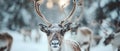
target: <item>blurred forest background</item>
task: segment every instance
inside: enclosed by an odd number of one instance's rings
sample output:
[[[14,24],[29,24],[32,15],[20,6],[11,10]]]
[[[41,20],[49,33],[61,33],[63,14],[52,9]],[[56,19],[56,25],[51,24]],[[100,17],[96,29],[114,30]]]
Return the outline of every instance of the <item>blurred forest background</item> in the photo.
[[[103,28],[104,30],[108,28],[113,30],[116,31],[120,31],[120,0],[84,0],[84,15],[81,19],[80,22],[83,26],[87,26],[93,29],[95,33],[95,34],[99,34],[98,32]],[[43,22],[40,18],[36,13],[34,9],[34,6],[32,0],[0,0],[0,30],[7,29],[15,31],[20,29],[21,28],[26,27],[32,29],[37,28],[39,23],[43,23]],[[55,7],[50,10],[43,5],[45,4],[41,4],[44,6],[41,6],[42,13],[46,16],[49,21],[53,23],[57,23],[65,17],[65,14],[64,13],[59,11],[57,7]],[[73,4],[70,4],[70,5],[65,11],[68,15],[69,10],[70,11],[72,6],[71,6]],[[75,16],[76,16],[80,15],[79,11],[79,7],[77,10],[76,8],[76,12]],[[102,24],[106,23],[105,24],[107,25],[102,26]],[[78,3],[78,0],[77,1]]]
[[[38,16],[34,8],[33,0],[0,0],[0,34],[3,30],[3,32],[7,32],[11,34],[14,39],[11,51],[45,51],[47,48],[44,47],[47,46],[47,42],[44,40],[48,37],[42,36],[44,35],[40,32],[35,30],[38,29],[40,23],[41,23],[45,24],[42,19]],[[108,34],[114,32],[120,32],[120,0],[84,0],[84,10],[83,14],[84,14],[80,19],[79,24],[80,22],[81,26],[85,26],[90,28],[92,29],[94,34],[97,35],[101,35],[99,36],[105,37],[105,33]],[[57,7],[59,6],[54,5],[51,9],[47,7],[50,7],[50,5],[46,6],[47,0],[42,0],[40,1],[44,1],[40,7],[41,12],[42,12],[49,22],[54,23],[58,23],[66,17],[66,15],[68,15],[73,6],[72,0],[68,0],[70,1],[70,4],[63,10],[65,11],[59,10],[61,9]],[[30,42],[25,43],[22,41],[24,37],[24,41],[25,40],[25,36],[28,36],[34,38],[38,42],[40,38],[40,40],[41,42],[37,44],[38,43],[34,44],[36,43],[30,41]],[[77,7],[73,16],[73,17],[76,21],[76,17],[80,16],[80,14],[81,8],[77,6]],[[105,50],[105,46],[100,46],[103,48],[99,48],[99,47],[94,51],[111,51],[111,48],[106,48],[109,50]],[[23,30],[23,32],[18,32],[23,28],[28,30]],[[77,4],[79,0],[76,0]],[[67,0],[62,0],[63,2]],[[27,35],[25,35],[26,33],[27,31]],[[23,36],[19,35],[22,34]],[[57,0],[53,0],[55,1]],[[34,37],[33,35],[34,33]]]

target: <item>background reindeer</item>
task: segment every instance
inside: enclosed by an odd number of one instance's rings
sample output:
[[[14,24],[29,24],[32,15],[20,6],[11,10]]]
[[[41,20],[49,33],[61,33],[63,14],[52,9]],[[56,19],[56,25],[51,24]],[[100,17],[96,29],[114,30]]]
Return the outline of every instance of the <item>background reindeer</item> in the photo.
[[[105,45],[112,44],[113,50],[114,51],[116,51],[117,48],[119,49],[117,51],[120,51],[120,42],[119,44],[120,40],[120,32],[118,33],[113,33],[108,36],[105,40],[104,43]]]
[[[85,51],[89,51],[89,49],[91,41],[92,36],[92,32],[89,28],[85,27],[80,27],[80,25],[79,21],[82,16],[83,18],[83,14],[84,10],[83,12],[84,8],[84,4],[83,0],[79,0],[79,2],[78,7],[82,7],[81,8],[80,16],[76,19],[74,20],[76,21],[72,22],[71,28],[70,32],[72,32],[67,34],[71,34],[71,35],[69,39],[74,41],[79,42],[80,47],[85,49]]]
[[[110,23],[110,25],[111,25],[115,28],[111,34],[109,34],[105,32],[106,36],[107,36],[104,41],[104,43],[105,45],[112,44],[113,50],[114,51],[116,51],[117,48],[119,49],[117,51],[120,51],[120,42],[119,44],[120,40],[120,24],[119,20],[116,20],[115,18],[114,23]],[[117,19],[118,19],[118,18],[117,17]]]
[[[74,45],[76,42],[73,43],[69,42],[70,46],[69,45],[66,45],[65,40],[66,41],[65,39],[64,41],[64,37],[65,31],[66,33],[69,29],[70,31],[70,24],[72,23],[63,24],[68,18],[72,17],[72,15],[74,12],[76,8],[76,2],[77,1],[73,0],[73,7],[72,11],[71,11],[69,16],[62,21],[61,20],[60,24],[52,24],[48,21],[47,20],[42,14],[39,9],[40,4],[38,3],[36,2],[38,1],[34,1],[35,9],[38,14],[42,19],[44,22],[45,20],[45,22],[48,26],[42,24],[38,24],[40,25],[40,30],[46,34],[48,39],[48,45],[49,43],[48,47],[49,45],[49,51],[67,51],[65,50],[66,48],[64,45],[65,45],[68,47],[70,48],[68,48],[67,49],[71,48],[69,49],[72,49],[74,51],[81,51],[79,46],[77,43],[77,46]]]
[[[70,32],[66,32],[69,33],[71,32],[71,35],[70,35],[69,39],[74,41],[79,42],[80,47],[86,51],[90,51],[89,50],[91,44],[92,38],[92,31],[87,27],[81,27],[77,29],[75,34],[75,32],[73,32],[70,31]]]
[[[71,23],[73,24],[70,25],[71,27],[70,31],[66,33],[69,34],[69,35],[66,35],[66,36],[70,36],[70,37],[68,37],[68,39],[73,41],[79,42],[80,47],[83,48],[85,51],[89,51],[90,48],[90,46],[93,46],[94,45],[94,43],[97,43],[102,38],[100,36],[95,36],[93,35],[93,31],[89,27],[85,27],[85,26],[84,27],[80,25],[80,22],[79,21],[80,21],[80,18],[82,18],[84,13],[84,1],[83,0],[79,0],[79,2],[77,6],[81,8],[80,16],[79,16],[74,20],[74,22],[72,21]],[[71,21],[70,19],[69,21]],[[71,35],[70,35],[71,34]]]
[[[7,33],[0,33],[0,51],[6,51],[4,50],[9,51],[11,50],[11,48],[13,40],[12,36]]]
[[[24,40],[25,42],[27,37],[31,40],[32,39],[31,34],[32,36],[32,30],[27,28],[21,28],[18,32],[23,35]]]
[[[40,37],[41,36],[39,31],[36,27],[34,31],[31,29],[25,28],[21,28],[18,32],[23,35],[24,41],[26,41],[28,37],[30,40],[35,40],[36,44],[38,41],[39,43]]]

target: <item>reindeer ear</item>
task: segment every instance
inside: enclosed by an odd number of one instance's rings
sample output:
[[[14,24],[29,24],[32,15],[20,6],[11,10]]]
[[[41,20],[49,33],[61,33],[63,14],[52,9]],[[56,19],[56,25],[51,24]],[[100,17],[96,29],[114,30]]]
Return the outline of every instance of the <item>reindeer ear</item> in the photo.
[[[71,29],[71,25],[72,23],[71,22],[66,24],[65,23],[64,28],[65,32],[70,30]]]
[[[46,32],[47,32],[48,28],[48,27],[42,24],[39,24],[40,28],[41,31]]]
[[[114,36],[114,34],[110,34],[109,37],[113,39],[114,39],[115,34]]]
[[[65,32],[69,31],[71,28],[71,23],[68,23],[63,26],[60,26],[63,28],[60,32],[62,36],[64,36]]]

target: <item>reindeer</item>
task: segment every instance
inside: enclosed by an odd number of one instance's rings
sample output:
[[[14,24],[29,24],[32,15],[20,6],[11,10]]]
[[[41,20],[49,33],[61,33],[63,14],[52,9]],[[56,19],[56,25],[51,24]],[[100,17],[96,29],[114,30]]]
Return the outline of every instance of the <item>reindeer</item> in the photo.
[[[116,50],[118,47],[118,51],[120,51],[120,32],[118,33],[113,33],[109,35],[107,36],[109,37],[106,37],[103,43],[106,45],[111,44],[112,44],[113,50],[113,51],[117,51]]]
[[[7,33],[0,33],[0,51],[6,51],[4,50],[9,51],[11,50],[11,48],[13,40],[12,36]]]
[[[38,43],[41,37],[41,33],[38,31],[41,31],[36,28],[35,31],[37,33],[34,33],[35,37],[34,38],[36,43]]]
[[[66,33],[71,33],[70,38],[68,39],[75,41],[77,41],[79,43],[80,47],[84,49],[85,51],[89,51],[90,46],[92,41],[92,31],[87,27],[80,27],[75,31],[71,30],[68,32]]]
[[[118,19],[119,17],[116,18],[116,19],[112,21],[114,23],[111,23],[107,24],[115,28],[112,33],[108,34],[107,32],[106,34],[107,30],[105,33],[106,37],[107,36],[104,41],[103,43],[106,45],[111,44],[112,44],[113,50],[113,51],[117,51],[115,50],[119,51],[120,51],[120,42],[119,44],[120,40],[120,23]],[[117,49],[118,47],[118,50]]]
[[[50,51],[66,51],[66,48],[65,46],[69,47],[67,49],[72,49],[72,51],[81,51],[80,46],[76,43],[78,42],[75,42],[71,43],[73,42],[66,43],[66,40],[64,40],[65,31],[66,32],[70,30],[70,26],[68,26],[72,23],[67,22],[69,23],[65,24],[63,23],[66,22],[67,19],[71,18],[76,8],[76,0],[73,0],[73,8],[71,12],[70,11],[70,15],[60,22],[60,24],[52,24],[48,21],[47,20],[40,11],[39,8],[40,4],[38,3],[36,2],[38,1],[33,0],[34,2],[34,6],[37,13],[42,19],[44,22],[45,20],[45,22],[48,26],[42,24],[38,24],[40,25],[40,30],[46,34],[48,39],[48,42],[49,46],[48,44],[49,50]]]
[[[81,12],[79,17],[78,15],[78,19],[77,17],[75,21],[71,23],[70,27],[71,27],[70,31],[67,32],[67,34],[71,34],[70,37],[67,38],[70,40],[75,41],[79,43],[80,47],[84,49],[85,51],[89,51],[90,46],[93,46],[93,43],[98,43],[95,41],[98,41],[102,38],[99,36],[93,36],[93,32],[90,28],[86,27],[82,27],[80,23],[79,22],[80,18],[83,16],[84,10],[84,1],[83,0],[79,0],[78,6],[82,7],[81,8]],[[71,20],[70,19],[70,21],[71,21]]]
[[[21,28],[18,32],[24,36],[24,40],[25,42],[27,37],[31,40],[32,39],[31,34],[32,34],[31,31],[33,30],[26,28]]]
[[[71,34],[69,38],[68,39],[70,40],[79,42],[80,47],[84,49],[85,51],[89,51],[90,49],[90,47],[92,47],[96,46],[97,42],[98,44],[99,42],[100,41],[102,37],[101,36],[93,35],[93,32],[90,28],[86,27],[80,27],[80,24],[76,25],[76,26],[71,28],[70,31],[67,32],[67,34]]]
[[[32,36],[32,29],[25,28],[21,28],[18,32],[23,35],[24,41],[26,41],[27,36],[30,40],[34,39],[36,43],[39,42],[40,38],[41,34],[40,36],[39,30],[35,29],[36,34],[35,32],[34,34],[33,32],[34,36]]]

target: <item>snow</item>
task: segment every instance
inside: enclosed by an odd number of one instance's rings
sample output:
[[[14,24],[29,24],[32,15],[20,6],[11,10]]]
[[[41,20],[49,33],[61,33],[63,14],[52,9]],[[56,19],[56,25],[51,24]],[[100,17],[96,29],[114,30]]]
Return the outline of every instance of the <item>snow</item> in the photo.
[[[100,41],[100,44],[95,47],[91,48],[90,51],[112,51],[112,45],[111,44],[106,46],[103,44],[104,38]]]
[[[5,29],[7,25],[9,22],[8,20],[14,18],[11,16],[14,16],[8,13],[9,12],[4,12],[4,10],[0,10],[2,13],[1,13],[4,17],[4,18],[1,25],[2,28],[6,30],[4,30],[0,31],[1,32],[8,32],[11,36],[12,34],[12,36],[14,40],[13,42],[11,51],[48,51],[48,49],[47,36],[44,34],[46,33],[40,32],[41,37],[39,42],[36,43],[34,39],[36,37],[35,33],[36,34],[35,30],[32,31],[32,40],[28,39],[27,40],[25,43],[23,40],[23,35],[15,31],[12,31]],[[112,49],[112,45],[111,44],[106,46],[105,47],[103,43],[105,35],[104,32],[106,29],[108,34],[109,34],[114,30],[110,29],[110,28],[108,24],[111,20],[110,18],[115,19],[118,15],[116,10],[113,10],[113,11],[108,14],[112,17],[108,17],[107,19],[103,20],[103,21],[100,32],[99,31],[100,36],[102,36],[103,38],[100,42],[100,44],[94,47],[92,47],[91,46],[90,51],[110,51],[114,50]],[[63,20],[62,19],[65,15],[59,13],[57,14],[58,13],[54,12],[55,11],[58,9],[54,8],[54,11],[52,9],[51,11],[47,11],[44,9],[42,10],[44,14],[49,14],[46,16],[48,18],[47,19],[52,20],[49,22],[59,22],[59,20]],[[96,11],[96,10],[98,7],[98,2],[94,2],[92,3],[90,8],[85,8],[84,12],[85,10],[85,13],[86,19],[90,21],[89,22],[95,18],[95,15],[94,15]],[[30,19],[32,19],[32,15],[27,11],[25,10],[27,9],[23,8],[21,9],[20,10],[21,14],[24,19],[24,21],[27,25],[28,22],[28,24],[30,23]],[[104,7],[106,4],[110,2],[110,0],[101,0],[100,5],[100,7]],[[17,5],[13,5],[13,6],[8,9],[12,12]],[[1,2],[2,4],[6,2],[2,0],[1,0],[0,4]],[[103,9],[104,13],[106,10],[107,9]],[[66,12],[70,11],[68,10],[66,11],[64,12]],[[17,27],[12,26],[15,28]],[[21,2],[23,2],[22,0]],[[52,11],[52,13],[50,12]],[[68,14],[67,12],[66,14]],[[81,50],[83,51],[83,49]],[[19,6],[18,7],[19,9]],[[60,15],[62,16],[59,16]],[[50,16],[48,17],[47,16]]]
[[[13,42],[12,46],[11,51],[47,51],[47,39],[45,38],[47,38],[43,33],[43,35],[40,41],[37,43],[33,40],[30,41],[28,38],[26,42],[23,41],[23,36],[17,32],[13,31],[5,30],[0,32],[8,32],[13,38]]]
[[[103,7],[110,1],[108,0],[101,0],[100,5],[102,7]]]
[[[46,37],[45,33],[41,32],[41,37],[39,42],[37,43],[33,40],[29,40],[28,38],[26,42],[23,41],[23,36],[17,32],[8,30],[4,30],[0,32],[6,32],[7,31],[11,36],[12,34],[12,36],[14,40],[12,46],[11,51],[48,51],[48,46],[46,45],[48,45],[47,41],[47,37]],[[104,37],[100,42],[100,44],[94,47],[92,47],[91,46],[90,51],[112,51],[112,47],[111,44],[106,46],[104,46],[103,41],[104,41]],[[83,49],[81,50],[83,51]],[[33,31],[33,33],[34,33],[34,32]]]
[[[26,24],[30,22],[31,16],[29,12],[23,8],[21,10],[22,17],[24,18],[24,21]]]

